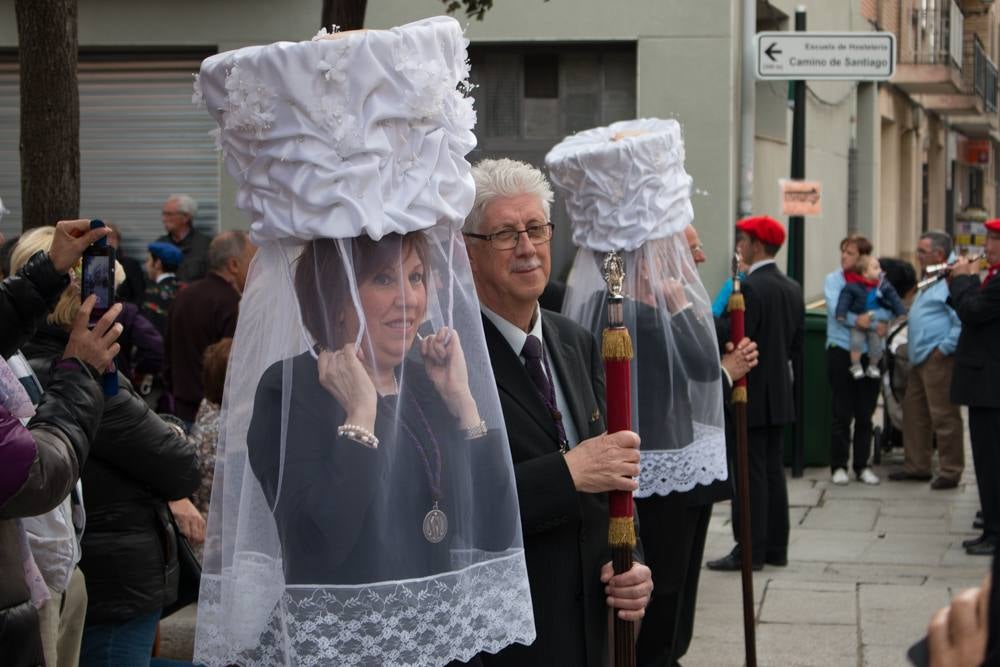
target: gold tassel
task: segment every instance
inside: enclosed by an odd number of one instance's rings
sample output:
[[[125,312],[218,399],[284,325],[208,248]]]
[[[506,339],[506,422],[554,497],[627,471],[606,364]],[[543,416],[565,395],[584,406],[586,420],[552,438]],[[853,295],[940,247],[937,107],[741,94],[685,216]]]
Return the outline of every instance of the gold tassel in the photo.
[[[745,310],[745,305],[744,298],[742,293],[732,293],[729,298],[727,308],[728,312],[741,311]]]
[[[733,388],[732,393],[732,403],[747,403],[747,388],[744,386],[738,386]]]
[[[602,344],[602,356],[604,360],[611,361],[619,361],[632,360],[633,354],[632,341],[626,328],[605,329],[603,333]]]
[[[636,537],[634,525],[632,517],[612,517],[609,521],[609,535],[608,539],[610,547],[623,546],[634,547],[636,544]]]

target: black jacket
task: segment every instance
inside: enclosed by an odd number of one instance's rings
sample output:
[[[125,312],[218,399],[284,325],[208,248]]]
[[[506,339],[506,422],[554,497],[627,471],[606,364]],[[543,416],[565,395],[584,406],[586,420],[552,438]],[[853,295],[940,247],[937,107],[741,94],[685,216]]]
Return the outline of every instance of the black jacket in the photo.
[[[608,609],[599,575],[602,565],[609,561],[607,494],[577,493],[560,448],[555,425],[520,360],[498,329],[484,316],[484,332],[505,421],[514,467],[537,637],[532,646],[513,645],[494,655],[481,655],[485,665],[557,665],[594,666],[604,664],[606,658]],[[604,432],[604,370],[599,348],[590,332],[559,314],[541,310],[546,349],[551,353],[551,369],[558,377],[581,442]]]
[[[42,659],[37,614],[30,600],[30,593],[22,573],[22,557],[16,519],[45,513],[58,505],[68,494],[78,479],[80,467],[87,457],[90,441],[96,432],[103,399],[99,385],[84,368],[71,366],[55,370],[48,390],[44,394],[28,427],[28,437],[34,441],[35,456],[16,492],[0,501],[0,575],[0,654],[3,664],[13,666],[41,664]],[[8,413],[7,418],[0,421],[0,442],[13,435],[7,428],[23,429]],[[0,454],[0,470],[9,463]],[[2,474],[10,475],[13,471],[8,467]]]
[[[994,278],[983,289],[978,276],[960,275],[951,280],[949,301],[961,320],[962,328],[955,354],[955,362],[951,387],[951,399],[953,403],[979,407],[1000,408],[1000,329],[1000,278]]]
[[[343,408],[320,383],[316,360],[308,353],[271,365],[263,375],[257,389],[246,445],[250,466],[273,513],[282,547],[285,582],[289,585],[355,584],[426,577],[453,569],[452,552],[460,544],[499,552],[510,547],[514,534],[514,499],[502,502],[500,493],[512,494],[504,465],[506,454],[500,432],[493,431],[470,444],[424,371],[423,362],[408,360],[401,375],[406,377],[401,397],[380,397],[374,431],[382,443],[374,450],[335,434],[347,417]],[[434,449],[440,452],[442,464],[440,508],[450,518],[447,538],[437,544],[428,543],[421,530],[424,516],[434,504],[418,445],[434,460]],[[386,527],[376,519],[392,515],[394,528],[392,548],[386,549]],[[287,426],[283,422],[284,373],[290,373],[292,388],[287,398]],[[468,521],[471,513],[495,518],[488,524]],[[498,516],[495,507],[512,508],[508,516]],[[428,424],[434,425],[435,433],[428,433]]]
[[[13,276],[4,279],[0,285],[0,346],[0,355],[6,358],[13,354],[34,332],[36,327],[58,300],[63,291],[69,284],[69,276],[57,273],[51,261],[46,253],[39,251]]]
[[[116,396],[106,398],[97,433],[92,442],[90,456],[82,472],[87,525],[82,542],[81,568],[87,577],[88,602],[87,624],[126,620],[161,609],[176,599],[178,574],[176,538],[166,501],[183,498],[194,492],[201,483],[196,447],[153,413],[123,375],[119,374],[120,391]],[[23,349],[44,387],[50,384],[49,369],[65,345],[68,335],[60,329],[45,325]]]
[[[748,424],[750,428],[788,424],[796,421],[792,375],[789,362],[795,358],[803,343],[804,307],[801,287],[782,273],[775,264],[767,264],[749,274],[742,285],[746,305],[745,320],[745,335],[758,344],[760,364],[748,373]]]

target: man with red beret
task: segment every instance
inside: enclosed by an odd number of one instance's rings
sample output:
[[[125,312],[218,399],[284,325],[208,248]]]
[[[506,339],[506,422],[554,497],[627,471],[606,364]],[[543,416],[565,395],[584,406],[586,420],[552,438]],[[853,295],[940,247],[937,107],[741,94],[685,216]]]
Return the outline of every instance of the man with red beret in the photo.
[[[787,237],[782,224],[767,215],[740,220],[736,226],[736,247],[748,269],[743,285],[746,302],[745,324],[747,337],[759,343],[759,365],[748,373],[748,423],[750,511],[753,568],[757,570],[767,564],[781,566],[787,565],[787,550],[790,527],[787,490],[783,460],[783,426],[796,421],[793,386],[789,363],[802,347],[804,320],[804,305],[801,287],[778,270],[774,257]],[[740,570],[740,544],[730,554],[706,564],[710,570]],[[734,502],[734,523],[739,520]]]
[[[993,555],[1000,540],[1000,445],[997,438],[1000,430],[1000,316],[1000,218],[985,222],[987,233],[985,252],[989,268],[985,279],[979,280],[979,261],[971,261],[965,257],[959,258],[951,273],[949,301],[963,324],[956,351],[951,388],[951,402],[968,406],[970,439],[985,530],[979,538],[963,543],[970,555]]]

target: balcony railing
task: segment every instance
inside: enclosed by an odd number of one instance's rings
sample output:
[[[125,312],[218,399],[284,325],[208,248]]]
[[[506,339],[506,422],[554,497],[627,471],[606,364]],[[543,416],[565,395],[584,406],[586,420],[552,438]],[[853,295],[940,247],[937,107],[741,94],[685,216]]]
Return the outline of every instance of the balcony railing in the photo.
[[[901,50],[899,58],[901,64],[950,65],[961,71],[962,67],[962,44],[964,25],[964,16],[954,0],[946,0],[942,7],[933,9],[924,9],[916,8],[912,10],[906,38],[901,39],[906,48]]]
[[[995,112],[997,108],[997,68],[987,55],[977,36],[974,43],[973,70],[974,74],[973,85],[975,93],[983,100],[986,112]]]

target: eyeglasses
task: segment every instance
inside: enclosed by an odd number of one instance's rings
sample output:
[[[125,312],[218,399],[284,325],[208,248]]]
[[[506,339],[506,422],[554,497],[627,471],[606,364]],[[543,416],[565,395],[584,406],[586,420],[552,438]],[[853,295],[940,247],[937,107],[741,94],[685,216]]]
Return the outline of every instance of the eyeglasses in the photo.
[[[161,210],[161,214],[164,215],[173,216],[178,215],[182,215],[184,214],[180,211]]]
[[[530,242],[536,246],[542,245],[551,239],[554,227],[553,223],[545,223],[526,227],[524,230],[504,229],[488,234],[463,233],[469,237],[489,241],[492,247],[497,250],[511,250],[518,246],[521,234],[525,234]]]

